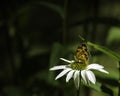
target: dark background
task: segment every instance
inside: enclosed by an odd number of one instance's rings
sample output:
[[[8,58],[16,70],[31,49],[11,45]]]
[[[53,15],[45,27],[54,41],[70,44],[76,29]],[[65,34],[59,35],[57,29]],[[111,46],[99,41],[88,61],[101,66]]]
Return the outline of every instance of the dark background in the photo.
[[[118,0],[2,0],[0,3],[0,96],[72,96],[76,94],[76,90],[74,87],[73,81],[71,79],[70,83],[65,84],[65,76],[62,78],[56,81],[54,79],[58,72],[49,72],[49,68],[55,65],[64,64],[58,59],[61,57],[69,58],[73,58],[73,55],[77,47],[83,41],[78,37],[80,36],[84,37],[86,41],[90,41],[94,43],[99,44],[108,48],[115,52],[120,53],[120,1]],[[98,87],[92,88],[82,85],[82,94],[85,96],[117,96],[118,89],[116,88],[119,86],[117,81],[118,77],[117,62],[109,57],[98,51],[94,49],[91,49],[92,60],[105,66],[105,69],[109,71],[111,75],[107,76],[102,75],[96,73],[98,82],[101,82],[98,89],[96,88]]]

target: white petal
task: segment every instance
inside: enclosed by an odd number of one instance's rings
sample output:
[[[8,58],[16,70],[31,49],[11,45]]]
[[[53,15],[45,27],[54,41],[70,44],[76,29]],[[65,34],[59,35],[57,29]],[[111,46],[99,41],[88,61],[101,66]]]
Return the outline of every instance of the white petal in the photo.
[[[94,70],[105,68],[101,65],[97,64],[91,64],[87,66],[88,71],[90,69],[96,69]]]
[[[50,70],[54,70],[65,69],[66,67],[66,65],[61,65],[59,66],[55,66],[51,68],[50,69]]]
[[[103,69],[99,69],[98,71],[108,74],[110,73],[108,72],[107,71]]]
[[[81,75],[82,77],[85,82],[86,83],[87,83],[87,79],[85,70],[83,70],[82,72],[81,70]]]
[[[68,63],[73,63],[75,61],[71,60],[71,61],[63,58],[59,58],[62,60]]]
[[[56,80],[63,76],[68,72],[73,69],[67,68],[65,69],[60,73],[59,73],[55,79]]]
[[[66,82],[70,82],[68,81],[72,78],[74,71],[73,69],[72,71],[71,71],[67,74],[66,81]]]
[[[88,81],[91,81],[94,85],[96,81],[96,79],[94,73],[91,71],[90,70],[86,71],[87,78],[90,80]]]
[[[79,72],[80,71],[75,71],[74,75],[74,79],[76,79]]]
[[[79,88],[80,78],[80,72],[79,71],[75,71],[74,76],[74,82],[77,89]]]

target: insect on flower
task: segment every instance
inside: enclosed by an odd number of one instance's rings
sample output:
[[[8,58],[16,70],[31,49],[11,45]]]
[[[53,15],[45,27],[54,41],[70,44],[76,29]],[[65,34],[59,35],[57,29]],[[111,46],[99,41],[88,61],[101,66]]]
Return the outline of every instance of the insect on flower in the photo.
[[[60,58],[61,60],[66,62],[70,64],[66,65],[62,65],[54,66],[51,68],[50,69],[51,71],[58,70],[63,70],[56,76],[55,80],[59,79],[60,78],[65,75],[67,75],[66,78],[66,82],[70,82],[68,81],[73,77],[76,88],[79,89],[80,83],[80,81],[81,77],[83,81],[87,84],[91,83],[90,82],[94,84],[96,83],[96,79],[95,74],[91,71],[94,70],[95,70],[108,74],[110,73],[108,72],[103,68],[105,67],[96,63],[89,63],[89,52],[86,44],[81,44],[77,49],[74,56],[76,58],[73,60],[69,60],[62,58]]]
[[[74,55],[76,61],[80,62],[84,62],[83,63],[88,61],[89,57],[89,54],[88,49],[86,44],[82,44],[79,46],[78,47],[75,53],[75,57]]]

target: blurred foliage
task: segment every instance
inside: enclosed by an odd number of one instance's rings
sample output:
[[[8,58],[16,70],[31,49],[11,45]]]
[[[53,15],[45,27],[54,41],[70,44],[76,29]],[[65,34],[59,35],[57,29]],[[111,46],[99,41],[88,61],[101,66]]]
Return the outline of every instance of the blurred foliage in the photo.
[[[93,45],[94,49],[89,46],[92,61],[99,63],[105,66],[105,69],[109,71],[110,75],[105,75],[95,72],[97,79],[97,84],[88,86],[83,84],[81,90],[82,96],[117,96],[118,92],[119,82],[118,83],[119,75],[117,63],[117,60],[120,60],[118,54],[116,57],[115,53],[120,54],[120,18],[120,14],[119,10],[120,2],[117,0],[112,1],[106,0],[44,0],[2,0],[0,4],[0,54],[1,52],[0,59],[0,96],[51,96],[72,96],[76,94],[76,90],[72,81],[72,80],[68,83],[65,82],[65,77],[62,78],[56,81],[54,79],[58,72],[49,72],[49,68],[53,66],[63,64],[58,58],[63,57],[69,59],[73,59],[74,53],[78,45],[82,42],[79,37],[79,35],[85,38],[86,41],[92,42],[98,45]],[[110,58],[112,57],[116,60]],[[102,53],[108,54],[106,55]]]
[[[107,42],[108,44],[115,43],[114,45],[120,41],[120,28],[118,27],[112,27],[112,29],[111,27],[107,38]]]

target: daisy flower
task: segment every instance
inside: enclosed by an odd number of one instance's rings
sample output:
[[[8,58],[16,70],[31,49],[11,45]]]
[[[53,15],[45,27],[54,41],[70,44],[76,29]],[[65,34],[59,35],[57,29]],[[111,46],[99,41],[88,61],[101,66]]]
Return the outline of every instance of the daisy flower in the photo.
[[[49,69],[52,70],[62,70],[62,72],[61,72],[56,76],[55,80],[56,80],[67,74],[66,78],[66,82],[70,82],[68,81],[73,77],[76,88],[78,89],[80,85],[80,77],[82,77],[82,79],[86,84],[90,82],[94,84],[96,83],[96,79],[94,73],[90,70],[95,70],[108,74],[108,73],[105,69],[104,71],[104,67],[101,65],[93,63],[94,64],[88,64],[87,62],[85,63],[81,62],[77,62],[73,60],[68,60],[63,58],[59,58],[62,60],[70,64],[66,65],[63,65],[55,66]]]

